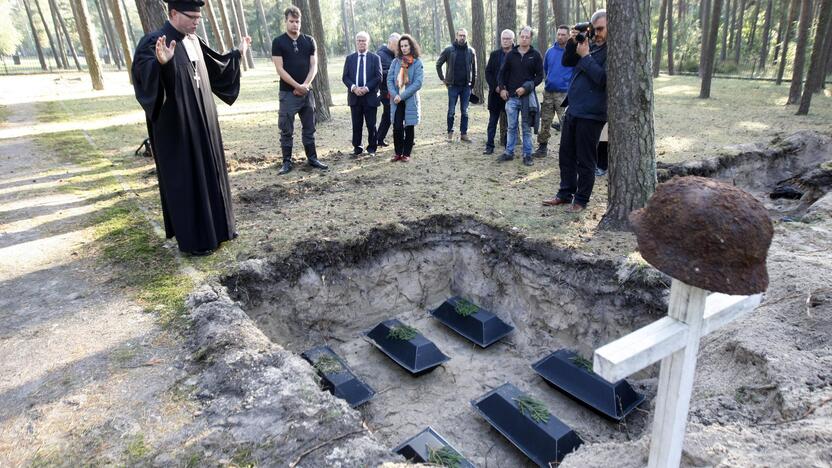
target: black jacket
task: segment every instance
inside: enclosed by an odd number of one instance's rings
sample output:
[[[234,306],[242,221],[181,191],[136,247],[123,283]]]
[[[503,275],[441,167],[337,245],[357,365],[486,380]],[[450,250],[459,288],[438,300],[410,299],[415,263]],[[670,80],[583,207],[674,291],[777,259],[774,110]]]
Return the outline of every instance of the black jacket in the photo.
[[[525,54],[521,54],[518,47],[514,47],[514,49],[509,53],[503,66],[498,75],[498,86],[505,88],[511,97],[516,97],[516,90],[529,81],[533,82],[535,87],[541,83],[544,77],[542,55],[531,46]]]
[[[455,62],[459,53],[460,49],[452,45],[443,50],[436,62],[436,69],[440,80],[447,84],[453,84],[454,80],[454,68]],[[464,50],[466,51],[467,71],[469,78],[469,86],[472,87],[475,85],[477,73],[477,66],[475,52],[474,48],[469,45]],[[447,61],[447,73],[443,74],[442,67]]]
[[[485,78],[489,88],[488,99],[488,111],[502,111],[505,107],[505,102],[499,94],[499,89],[497,84],[501,63],[501,59],[502,49],[498,49],[491,52],[485,70]]]
[[[590,44],[590,54],[582,58],[576,54],[576,43],[570,39],[566,46],[562,60],[563,66],[575,66],[572,79],[564,106],[568,106],[567,114],[575,117],[607,122],[606,68],[607,49],[606,44],[599,46]]]
[[[376,53],[379,57],[381,61],[382,75],[382,79],[379,88],[382,100],[388,100],[387,92],[388,94],[387,83],[388,71],[391,64],[395,57],[395,53],[389,49],[386,45],[382,45]]]

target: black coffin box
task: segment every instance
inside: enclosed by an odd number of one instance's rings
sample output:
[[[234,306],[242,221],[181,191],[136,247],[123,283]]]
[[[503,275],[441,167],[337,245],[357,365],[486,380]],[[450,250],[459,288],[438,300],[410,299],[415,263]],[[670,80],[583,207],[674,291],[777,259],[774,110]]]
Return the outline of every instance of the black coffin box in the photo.
[[[541,467],[549,467],[551,463],[559,462],[568,454],[577,448],[582,442],[578,435],[569,427],[551,413],[547,422],[538,422],[528,415],[521,412],[517,399],[525,395],[521,390],[508,382],[487,393],[478,399],[471,402],[475,409],[496,429],[536,464]]]
[[[428,427],[413,437],[409,439],[397,447],[392,451],[403,456],[409,461],[416,463],[426,463],[430,462],[430,452],[433,450],[439,450],[446,447],[459,455],[462,459],[458,463],[458,468],[474,468],[473,464],[462,456],[461,453],[452,446],[440,435],[430,427]]]
[[[390,319],[380,323],[366,334],[376,347],[398,364],[416,376],[429,372],[451,358],[441,352],[435,344],[420,333],[410,340],[403,340],[395,338],[389,336],[391,330],[396,327],[405,325],[397,319]]]
[[[468,315],[457,314],[457,306],[462,303],[472,304],[459,297],[453,297],[445,301],[440,307],[430,312],[435,318],[459,334],[483,348],[493,344],[513,331],[514,327],[510,325],[492,313],[477,306],[477,311]]]
[[[375,391],[368,385],[355,376],[353,372],[343,360],[328,346],[319,346],[306,351],[300,355],[314,367],[316,362],[323,356],[330,356],[336,360],[341,366],[341,370],[330,372],[324,372],[316,368],[323,379],[323,386],[337,397],[345,400],[350,406],[354,408],[368,401],[375,395]]]
[[[565,349],[561,349],[532,364],[532,368],[551,385],[592,409],[611,419],[619,421],[625,417],[637,406],[644,401],[644,396],[636,392],[626,380],[621,380],[615,383],[610,383],[593,372],[579,364],[581,358],[575,352]]]

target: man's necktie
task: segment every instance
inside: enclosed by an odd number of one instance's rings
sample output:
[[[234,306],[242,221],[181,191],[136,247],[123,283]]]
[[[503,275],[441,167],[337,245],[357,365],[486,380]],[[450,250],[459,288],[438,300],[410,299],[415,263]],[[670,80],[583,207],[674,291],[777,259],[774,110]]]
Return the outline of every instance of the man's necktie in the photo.
[[[364,61],[364,54],[360,54],[359,56],[358,69],[358,83],[357,85],[362,88],[365,84],[364,69],[363,65]]]

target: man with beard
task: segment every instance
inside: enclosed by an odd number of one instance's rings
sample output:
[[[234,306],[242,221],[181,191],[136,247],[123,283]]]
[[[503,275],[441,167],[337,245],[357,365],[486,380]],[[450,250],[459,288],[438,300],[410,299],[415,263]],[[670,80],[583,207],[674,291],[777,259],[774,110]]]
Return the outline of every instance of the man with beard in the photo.
[[[175,236],[180,250],[197,256],[211,254],[222,242],[236,237],[227,169],[213,94],[229,105],[236,100],[240,87],[240,62],[251,42],[250,37],[244,37],[238,49],[221,55],[194,34],[201,19],[202,0],[167,0],[169,18],[162,28],[143,37],[137,46],[131,70],[136,98],[145,110],[150,141],[156,164],[166,236],[170,238]]]
[[[459,99],[461,115],[460,130],[460,141],[471,142],[467,135],[468,123],[468,108],[471,91],[476,79],[477,67],[475,50],[467,44],[467,29],[461,28],[456,33],[456,41],[442,52],[436,63],[436,68],[439,78],[447,87],[449,100],[447,118],[447,140],[452,141],[456,104]],[[447,63],[447,72],[443,74],[442,68]]]

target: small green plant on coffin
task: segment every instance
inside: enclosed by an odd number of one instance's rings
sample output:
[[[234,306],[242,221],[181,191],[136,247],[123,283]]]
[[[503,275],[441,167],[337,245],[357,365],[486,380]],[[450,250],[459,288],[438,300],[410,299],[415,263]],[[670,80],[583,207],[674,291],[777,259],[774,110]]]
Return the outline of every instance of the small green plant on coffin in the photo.
[[[464,299],[461,299],[455,303],[455,310],[458,315],[465,317],[472,315],[478,311],[478,307],[474,304]]]
[[[514,399],[518,404],[520,412],[528,416],[535,421],[539,423],[547,423],[550,417],[550,414],[543,402],[527,395],[522,396]]]
[[[428,459],[428,463],[442,467],[453,468],[460,468],[463,460],[462,456],[449,447],[445,446],[437,449],[428,448],[429,457]]]
[[[389,331],[388,338],[389,338],[407,341],[412,339],[416,337],[420,332],[415,328],[407,325],[399,325],[394,327]]]
[[[594,373],[593,370],[593,362],[579,355],[575,355],[570,359],[576,366],[585,370],[590,373]]]
[[[324,374],[328,374],[338,372],[342,370],[343,368],[339,360],[331,355],[324,354],[317,359],[314,364],[315,369]]]

